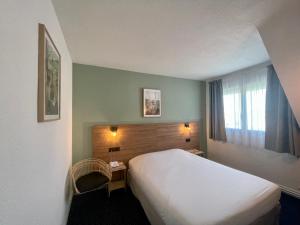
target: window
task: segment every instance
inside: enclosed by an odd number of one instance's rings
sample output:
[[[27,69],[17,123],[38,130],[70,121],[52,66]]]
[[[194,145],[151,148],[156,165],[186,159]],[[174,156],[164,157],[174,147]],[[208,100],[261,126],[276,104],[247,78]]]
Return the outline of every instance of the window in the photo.
[[[265,109],[266,97],[267,75],[267,68],[241,74],[237,74],[230,76],[226,76],[223,80],[223,92],[224,110],[226,133],[228,142],[256,147],[264,147],[265,127]]]
[[[255,90],[250,90],[246,91],[246,107],[247,111],[246,115],[247,121],[247,130],[258,131],[265,131],[265,113],[266,93],[266,88]]]
[[[224,95],[223,96],[224,106],[225,126],[227,128],[236,129],[240,129],[242,128],[241,119],[241,93],[228,93]]]

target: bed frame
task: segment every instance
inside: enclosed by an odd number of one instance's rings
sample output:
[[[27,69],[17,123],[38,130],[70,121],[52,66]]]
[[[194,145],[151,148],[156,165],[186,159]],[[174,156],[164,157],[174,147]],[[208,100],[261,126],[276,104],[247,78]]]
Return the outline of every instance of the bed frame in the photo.
[[[280,203],[277,203],[279,204],[267,213],[256,220],[252,223],[249,225],[279,225],[279,218],[280,212],[281,206],[280,208]]]
[[[189,122],[190,129],[187,129],[184,122],[168,123],[137,124],[118,125],[117,135],[113,136],[110,130],[111,126],[105,125],[97,125],[92,128],[92,135],[93,157],[102,159],[108,162],[111,160],[118,160],[123,161],[126,163],[132,158],[138,155],[151,152],[175,148],[179,148],[187,150],[196,148],[199,149],[199,122]],[[109,149],[115,147],[120,147],[120,151],[109,152]],[[189,138],[189,143],[185,140]]]

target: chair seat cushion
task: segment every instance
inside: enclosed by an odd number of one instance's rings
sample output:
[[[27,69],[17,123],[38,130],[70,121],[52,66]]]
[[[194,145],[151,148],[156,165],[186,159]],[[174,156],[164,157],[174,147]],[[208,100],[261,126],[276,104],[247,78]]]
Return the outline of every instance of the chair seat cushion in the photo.
[[[76,182],[76,186],[80,193],[81,191],[81,193],[85,192],[100,188],[107,183],[108,183],[109,179],[105,176],[98,172],[92,172],[79,178]]]

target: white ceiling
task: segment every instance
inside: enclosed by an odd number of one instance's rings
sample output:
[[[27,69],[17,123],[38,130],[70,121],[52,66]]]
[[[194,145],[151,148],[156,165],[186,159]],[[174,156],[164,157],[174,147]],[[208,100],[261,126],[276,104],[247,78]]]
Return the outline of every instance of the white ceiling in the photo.
[[[77,63],[155,74],[194,79],[204,79],[228,73],[263,62],[268,61],[269,57],[258,32],[256,26],[275,11],[283,0],[125,0],[53,0],[54,5],[64,33],[73,61]]]

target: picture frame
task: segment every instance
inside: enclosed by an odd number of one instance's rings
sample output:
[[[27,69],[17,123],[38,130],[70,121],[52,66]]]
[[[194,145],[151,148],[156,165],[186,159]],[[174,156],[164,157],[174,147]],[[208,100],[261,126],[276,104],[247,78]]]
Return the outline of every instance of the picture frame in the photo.
[[[143,116],[146,117],[161,117],[161,90],[155,89],[143,89]]]
[[[39,32],[38,33],[38,122],[52,121],[60,119],[61,101],[61,58],[60,54],[53,41],[44,24],[39,24],[38,27]]]

